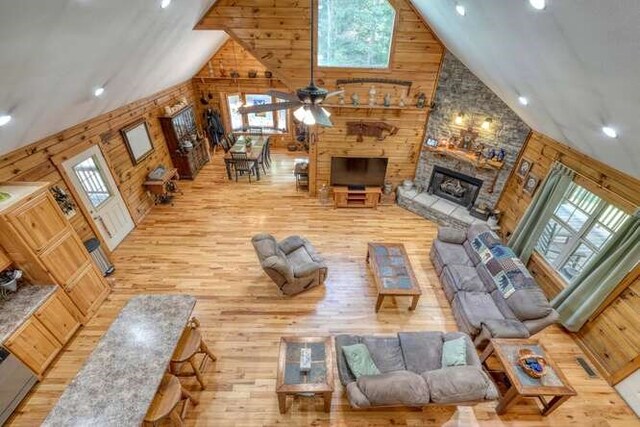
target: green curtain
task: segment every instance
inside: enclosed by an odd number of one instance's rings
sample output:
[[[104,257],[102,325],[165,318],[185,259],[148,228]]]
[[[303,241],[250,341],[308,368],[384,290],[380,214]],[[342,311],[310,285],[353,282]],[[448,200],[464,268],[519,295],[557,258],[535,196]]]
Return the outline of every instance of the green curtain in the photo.
[[[527,263],[543,230],[557,206],[566,192],[573,179],[575,172],[558,162],[555,162],[541,187],[536,194],[522,218],[518,224],[511,237],[508,244],[524,263]]]
[[[577,276],[573,282],[552,300],[552,304],[560,316],[560,321],[568,330],[576,332],[581,328],[600,305],[626,276],[640,261],[640,212],[636,212],[632,217],[627,220],[614,236],[596,256],[586,265],[584,270]]]

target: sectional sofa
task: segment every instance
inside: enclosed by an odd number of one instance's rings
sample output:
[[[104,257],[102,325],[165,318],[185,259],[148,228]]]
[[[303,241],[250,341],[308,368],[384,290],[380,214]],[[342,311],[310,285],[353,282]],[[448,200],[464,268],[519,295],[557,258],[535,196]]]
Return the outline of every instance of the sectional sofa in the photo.
[[[460,329],[472,337],[477,348],[483,349],[491,338],[526,338],[538,332],[557,321],[557,314],[540,288],[521,262],[485,224],[476,224],[465,230],[441,227],[430,251],[430,258],[440,279],[445,294],[452,306],[454,316]]]

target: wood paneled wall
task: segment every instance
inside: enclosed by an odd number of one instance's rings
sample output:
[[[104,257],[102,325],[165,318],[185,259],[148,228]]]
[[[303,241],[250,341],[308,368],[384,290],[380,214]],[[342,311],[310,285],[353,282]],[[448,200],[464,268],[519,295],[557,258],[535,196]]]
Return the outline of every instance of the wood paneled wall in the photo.
[[[210,8],[195,29],[220,29],[225,31],[271,71],[289,88],[305,87],[309,82],[310,40],[308,3],[289,0],[219,0]],[[424,130],[428,114],[426,110],[417,111],[413,108],[398,110],[340,108],[328,105],[335,127],[331,129],[320,129],[318,141],[310,156],[312,164],[318,162],[311,169],[310,189],[313,194],[318,183],[329,181],[330,156],[386,156],[390,157],[388,179],[396,184],[405,178],[413,178],[420,147],[424,137]],[[444,50],[443,46],[416,11],[408,0],[390,0],[397,13],[397,21],[392,50],[390,67],[384,70],[366,69],[316,68],[316,74],[319,85],[331,90],[336,89],[336,80],[346,78],[380,78],[410,80],[413,84],[409,94],[404,94],[407,105],[414,105],[416,97],[420,92],[426,93],[427,99],[432,99]],[[399,134],[382,142],[367,138],[361,143],[355,142],[355,137],[346,138],[346,122],[351,120],[385,121],[401,128]],[[387,91],[391,94],[396,106],[402,93],[399,87],[377,84],[378,104],[382,104],[382,98]],[[370,85],[345,86],[347,103],[352,92],[358,93],[363,104],[367,104],[367,95]],[[331,104],[337,103],[337,99],[332,99]]]
[[[230,38],[221,48],[193,78],[194,89],[197,97],[205,96],[210,104],[206,106],[198,102],[197,107],[198,114],[202,118],[205,109],[210,107],[220,111],[224,119],[224,123],[229,132],[229,113],[226,101],[226,95],[240,92],[257,94],[264,93],[270,89],[276,89],[288,92],[293,92],[277,78],[265,78],[264,73],[268,69],[250,53],[234,40]],[[282,145],[291,139],[292,122],[290,117],[290,134],[280,138],[274,138],[274,146]],[[237,80],[228,77],[232,70],[238,70],[240,76]],[[251,69],[258,72],[258,78],[248,78],[248,73]],[[220,71],[220,63],[226,71],[227,77],[222,77]],[[210,93],[213,99],[208,99]]]
[[[0,181],[44,181],[66,188],[65,183],[50,158],[80,144],[99,144],[111,168],[115,180],[136,224],[138,224],[153,205],[142,185],[149,171],[161,163],[168,165],[172,165],[157,117],[161,115],[164,106],[172,104],[181,96],[185,96],[193,102],[194,98],[193,86],[189,81],[91,119],[0,157]],[[155,150],[150,156],[134,167],[120,133],[121,128],[141,118],[145,118],[148,123]],[[94,235],[86,219],[78,208],[77,213],[70,221],[83,240]]]
[[[578,173],[598,185],[590,185],[591,190],[619,205],[624,204],[628,205],[640,206],[640,180],[630,176],[588,156],[572,148],[558,142],[538,132],[533,131],[520,156],[533,161],[533,167],[531,173],[543,180],[548,173],[554,161],[558,160]],[[511,234],[531,201],[531,197],[522,191],[522,181],[512,174],[499,201],[497,206],[503,213],[500,225],[505,235]],[[588,182],[582,182],[589,187]]]
[[[587,323],[576,335],[578,341],[605,377],[612,383],[616,383],[640,367],[640,278],[627,283],[623,282],[621,286],[629,286],[600,313]],[[558,160],[577,172],[576,181],[598,195],[630,211],[640,205],[640,181],[581,153],[538,132],[533,132],[520,156],[534,162],[531,172],[542,180],[546,177],[553,162]],[[512,174],[498,203],[498,207],[503,213],[501,221],[502,230],[505,235],[511,234],[531,201],[531,197],[522,191],[522,180]],[[550,299],[564,288],[564,283],[542,258],[534,254],[527,266]]]

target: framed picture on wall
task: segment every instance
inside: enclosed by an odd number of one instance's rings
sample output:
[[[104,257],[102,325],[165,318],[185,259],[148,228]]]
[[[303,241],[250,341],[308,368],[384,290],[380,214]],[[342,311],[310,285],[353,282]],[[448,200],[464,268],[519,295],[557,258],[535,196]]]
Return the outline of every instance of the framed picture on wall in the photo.
[[[525,179],[524,181],[523,188],[523,192],[531,196],[533,196],[537,188],[540,181],[540,179],[536,176],[532,174],[528,174]]]
[[[125,127],[121,131],[124,141],[132,161],[133,165],[136,165],[150,155],[154,149],[146,120],[142,119]]]
[[[529,159],[523,158],[520,162],[516,171],[516,175],[521,179],[525,179],[531,170],[533,166],[533,162]]]

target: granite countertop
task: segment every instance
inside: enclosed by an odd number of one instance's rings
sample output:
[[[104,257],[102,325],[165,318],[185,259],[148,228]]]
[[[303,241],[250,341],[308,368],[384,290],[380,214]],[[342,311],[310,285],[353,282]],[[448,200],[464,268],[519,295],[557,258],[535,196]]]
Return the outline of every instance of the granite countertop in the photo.
[[[192,295],[140,295],[132,298],[122,310],[100,341],[79,372],[69,385],[45,420],[42,426],[137,426],[141,425],[166,370],[179,339],[197,301]]]
[[[0,344],[10,337],[56,290],[57,285],[40,285],[26,284],[19,287],[15,293],[10,293],[8,299],[6,300],[0,298]]]

